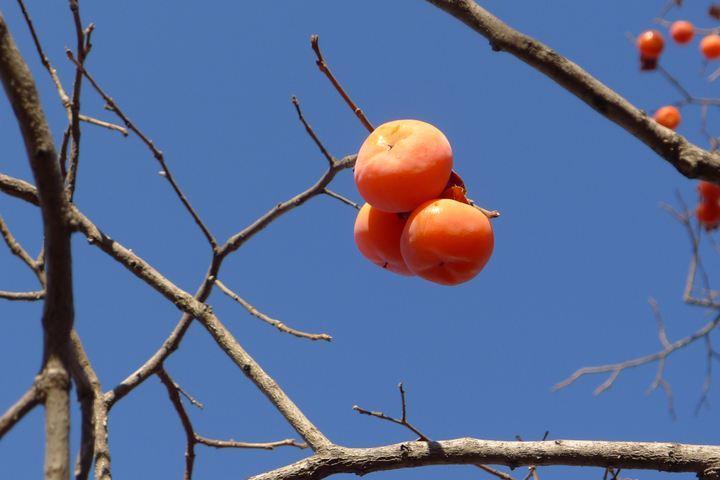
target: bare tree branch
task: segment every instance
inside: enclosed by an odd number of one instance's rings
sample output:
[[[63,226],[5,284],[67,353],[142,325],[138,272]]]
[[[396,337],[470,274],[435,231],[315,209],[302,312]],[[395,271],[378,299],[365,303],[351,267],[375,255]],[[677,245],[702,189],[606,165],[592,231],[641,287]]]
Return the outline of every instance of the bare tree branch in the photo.
[[[643,112],[577,65],[540,42],[512,28],[471,0],[426,0],[455,17],[489,40],[493,51],[506,51],[544,74],[604,116],[635,136],[687,177],[698,178],[720,182],[720,154],[706,151],[691,143],[682,136],[660,125]]]
[[[610,373],[610,377],[597,388],[594,393],[598,394],[608,389],[614,382],[623,370],[636,367],[657,361],[663,360],[672,353],[687,346],[696,341],[705,337],[720,324],[720,313],[714,319],[695,332],[672,343],[669,346],[658,352],[618,363],[582,368],[573,373],[570,377],[557,384],[552,389],[556,391],[566,387],[571,384],[584,375],[604,373]]]
[[[163,367],[157,370],[156,374],[166,388],[169,398],[181,421],[186,438],[185,467],[184,480],[191,480],[193,471],[195,456],[195,443],[196,445],[194,430],[190,419],[182,403],[177,386],[170,376],[167,373]]]
[[[307,444],[298,442],[293,439],[288,439],[272,442],[240,442],[232,440],[220,440],[208,438],[195,434],[195,439],[197,443],[216,448],[256,449],[272,450],[279,447],[286,446],[290,446],[302,449],[307,448]]]
[[[217,241],[202,220],[197,212],[193,207],[175,180],[165,160],[164,155],[144,133],[138,129],[135,125],[108,94],[101,88],[97,82],[88,72],[84,67],[80,58],[76,59],[70,50],[66,50],[66,54],[76,67],[80,73],[85,76],[93,87],[103,99],[110,110],[117,114],[129,130],[136,134],[151,152],[162,168],[163,175],[168,181],[183,205],[203,234],[214,251],[217,249]]]
[[[299,443],[292,439],[287,439],[273,442],[255,443],[219,440],[211,439],[198,435],[195,431],[190,418],[182,402],[180,395],[186,396],[193,404],[198,403],[187,394],[171,377],[163,367],[157,370],[156,374],[165,387],[171,402],[180,419],[186,438],[186,454],[185,452],[186,466],[184,476],[184,480],[191,480],[194,465],[195,455],[195,445],[200,444],[216,448],[229,448],[273,450],[275,448],[283,446],[291,446],[299,448],[307,448],[306,444]]]
[[[0,215],[0,233],[11,252],[26,264],[34,273],[36,269],[36,263],[17,241],[10,231],[4,219]]]
[[[314,334],[303,332],[292,328],[286,325],[281,321],[274,319],[263,313],[253,306],[222,283],[219,279],[215,279],[215,283],[222,292],[244,307],[250,314],[271,325],[283,332],[302,338],[313,340],[318,340],[331,341],[332,337],[326,333]]]
[[[0,417],[0,440],[10,430],[29,412],[43,401],[42,392],[34,382],[26,393]]]
[[[90,362],[77,332],[73,330],[71,334],[71,339],[73,354],[71,365],[72,374],[77,386],[77,391],[82,413],[82,432],[81,445],[75,471],[75,480],[87,480],[94,461],[95,466],[93,479],[98,480],[111,480],[110,457],[108,438],[108,413],[99,379]]]
[[[0,291],[0,299],[3,299],[13,301],[34,301],[41,300],[45,297],[45,293],[44,289],[39,291],[19,292],[4,291]]]
[[[257,233],[265,228],[273,221],[321,193],[339,171],[345,169],[353,167],[356,156],[352,155],[335,162],[332,168],[329,168],[315,184],[303,192],[277,205],[246,228],[230,238],[218,251],[213,257],[209,270],[194,297],[200,302],[205,302],[209,296],[224,259]],[[146,362],[111,391],[104,395],[109,408],[118,400],[129,393],[157,370],[165,359],[177,349],[192,321],[192,316],[184,314],[169,336],[157,351]],[[5,191],[14,196],[32,201],[26,198],[34,188],[30,185],[0,174],[0,190]]]
[[[402,414],[400,419],[395,418],[378,411],[370,411],[362,408],[356,405],[352,407],[356,411],[361,414],[371,416],[397,424],[402,426],[411,431],[419,437],[419,440],[427,442],[432,442],[427,436],[422,433],[407,420],[407,410],[405,393],[402,382],[398,384],[398,388],[401,399],[401,408]]]
[[[369,121],[363,112],[352,100],[330,70],[323,56],[319,47],[319,35],[311,35],[311,46],[317,57],[316,64],[322,73],[324,73],[341,96],[366,129],[371,132],[375,129]]]
[[[318,480],[338,473],[348,473],[363,475],[374,472],[433,465],[466,464],[482,464],[505,465],[512,468],[528,465],[556,465],[623,468],[696,473],[703,480],[715,480],[719,477],[720,447],[699,445],[683,445],[675,443],[603,442],[564,440],[556,440],[533,442],[515,442],[482,440],[469,438],[432,442],[409,442],[373,448],[349,448],[337,447],[325,453],[321,453],[282,468],[254,476],[249,480]]]
[[[43,366],[40,384],[44,391],[46,419],[45,479],[66,479],[69,475],[69,435],[70,417],[68,391],[69,379],[67,364],[68,355],[67,348],[74,317],[69,216],[70,206],[63,187],[63,181],[52,137],[39,98],[32,75],[17,48],[7,28],[4,18],[0,15],[0,77],[21,131],[39,195],[45,238],[47,283],[42,322],[44,335]]]
[[[33,23],[23,0],[17,0],[31,35],[42,64],[48,72],[58,92],[61,102],[67,113],[69,123],[72,123],[72,103],[60,80],[56,70],[51,64],[43,49]],[[120,132],[124,136],[128,135],[127,129],[115,124],[84,115],[80,114],[78,117],[80,121],[92,124]]]
[[[326,187],[323,192],[323,193],[344,203],[358,210],[361,208],[358,204],[347,198],[333,191]]]

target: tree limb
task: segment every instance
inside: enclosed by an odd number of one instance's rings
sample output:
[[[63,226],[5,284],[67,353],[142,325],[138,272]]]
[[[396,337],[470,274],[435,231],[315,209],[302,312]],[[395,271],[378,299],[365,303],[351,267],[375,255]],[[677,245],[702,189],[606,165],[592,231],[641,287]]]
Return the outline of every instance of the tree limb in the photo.
[[[489,40],[492,49],[496,51],[506,51],[541,72],[604,116],[626,130],[648,146],[688,178],[698,178],[720,182],[720,154],[706,151],[691,143],[682,136],[660,125],[639,109],[577,65],[540,42],[514,29],[471,0],[425,0],[455,17]]]
[[[69,435],[70,417],[68,391],[69,387],[69,377],[67,367],[67,347],[74,316],[72,284],[72,270],[69,219],[69,203],[64,191],[62,176],[52,136],[43,111],[33,77],[13,40],[3,17],[0,14],[0,77],[21,131],[32,171],[37,185],[44,229],[47,284],[42,320],[44,337],[43,366],[40,384],[44,390],[46,417],[45,479],[67,479],[69,475]]]
[[[720,447],[666,443],[581,441],[569,440],[558,440],[531,442],[492,441],[470,438],[461,438],[436,442],[409,442],[372,448],[349,448],[337,447],[284,467],[252,477],[250,480],[316,480],[340,473],[350,473],[360,475],[380,471],[434,465],[465,464],[484,464],[505,465],[512,468],[530,465],[555,465],[623,468],[696,473],[702,480],[717,480],[720,461]]]

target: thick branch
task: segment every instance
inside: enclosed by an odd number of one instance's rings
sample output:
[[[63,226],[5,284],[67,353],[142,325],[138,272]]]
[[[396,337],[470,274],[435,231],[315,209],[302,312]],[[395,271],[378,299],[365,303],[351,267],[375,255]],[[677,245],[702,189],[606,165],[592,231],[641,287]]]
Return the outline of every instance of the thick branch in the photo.
[[[540,42],[512,28],[500,20],[471,0],[427,0],[455,17],[489,40],[493,50],[508,52],[543,73],[607,118],[617,124],[647,145],[684,175],[690,178],[699,178],[720,182],[720,154],[706,151],[688,141],[682,136],[660,125],[611,89],[592,76],[588,72]]]
[[[435,442],[410,442],[373,448],[360,449],[339,447],[273,471],[254,476],[250,480],[315,480],[341,473],[351,473],[359,475],[380,471],[434,465],[461,464],[485,464],[504,465],[512,468],[533,465],[556,465],[642,469],[673,472],[692,472],[707,480],[718,478],[716,466],[720,464],[720,447],[663,443],[625,442],[603,442],[562,440],[531,442],[488,441],[468,438]]]
[[[45,237],[44,248],[46,260],[47,284],[42,321],[43,325],[44,339],[42,384],[45,391],[46,422],[45,479],[65,479],[69,477],[69,428],[70,418],[68,393],[69,383],[67,368],[67,347],[74,316],[73,307],[71,256],[69,217],[69,204],[63,188],[63,181],[53,139],[43,112],[33,77],[8,31],[4,18],[0,15],[0,77],[21,131],[39,195]]]

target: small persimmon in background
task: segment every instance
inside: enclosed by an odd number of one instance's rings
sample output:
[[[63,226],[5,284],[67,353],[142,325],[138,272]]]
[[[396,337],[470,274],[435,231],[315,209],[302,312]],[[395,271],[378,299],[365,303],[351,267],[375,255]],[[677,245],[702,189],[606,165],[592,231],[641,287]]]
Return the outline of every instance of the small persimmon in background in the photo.
[[[702,201],[712,201],[716,202],[720,201],[720,186],[714,183],[706,181],[698,181],[697,191]]]
[[[720,186],[708,181],[699,181],[697,189],[700,197],[700,201],[696,209],[696,217],[699,223],[707,230],[712,230],[720,227]]]
[[[701,202],[696,209],[696,216],[700,224],[707,230],[712,230],[716,228],[720,225],[720,207],[715,201],[714,203],[708,202]]]
[[[670,34],[674,41],[679,44],[687,44],[693,39],[694,35],[694,27],[692,23],[684,20],[680,20],[673,23],[670,27]]]
[[[655,112],[654,117],[655,121],[661,125],[674,130],[681,122],[681,115],[679,111],[676,107],[672,106],[664,106],[659,109]]]
[[[388,212],[409,212],[426,200],[438,197],[445,187],[452,171],[453,159],[450,143],[441,131],[429,123],[408,119],[388,122],[376,128],[366,139],[359,150],[355,166],[354,177],[358,189],[362,197],[375,208]]]
[[[366,203],[358,213],[354,227],[354,239],[362,255],[373,263],[383,268],[402,275],[413,275],[403,260],[400,249],[400,240],[406,220],[396,213],[383,212]]]
[[[407,221],[401,237],[401,252],[409,269],[422,278],[445,285],[455,285],[468,281],[477,275],[487,263],[492,253],[494,245],[494,237],[492,227],[487,216],[477,209],[471,206],[452,199],[437,199],[426,202],[413,211]]]
[[[720,56],[720,35],[715,34],[711,34],[706,36],[701,40],[700,45],[700,49],[702,53],[707,60],[711,60],[716,59]]]
[[[636,45],[642,58],[651,60],[658,59],[663,50],[664,46],[664,40],[662,34],[656,30],[648,30],[639,35],[636,41]]]

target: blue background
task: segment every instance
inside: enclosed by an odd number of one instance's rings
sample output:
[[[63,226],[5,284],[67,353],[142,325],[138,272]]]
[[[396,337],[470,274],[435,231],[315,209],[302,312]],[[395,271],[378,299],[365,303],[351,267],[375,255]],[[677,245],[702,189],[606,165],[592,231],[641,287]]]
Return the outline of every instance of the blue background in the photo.
[[[418,118],[441,127],[453,144],[458,168],[479,204],[503,212],[494,222],[497,250],[478,278],[455,289],[392,275],[362,259],[351,240],[355,211],[328,197],[317,198],[275,222],[225,262],[220,279],[261,310],[305,331],[331,333],[333,343],[313,343],[283,334],[252,317],[217,290],[208,301],[237,338],[331,440],[349,446],[372,446],[413,439],[403,428],[356,414],[351,405],[400,414],[396,383],[406,382],[411,420],[431,438],[539,439],[547,429],[556,438],[717,443],[718,409],[695,412],[706,370],[702,342],[670,357],[666,376],[674,389],[678,420],[670,418],[663,393],[644,394],[656,371],[652,365],[623,373],[611,390],[595,398],[591,392],[605,377],[587,378],[556,394],[549,389],[580,366],[623,360],[660,349],[647,297],[658,298],[672,340],[688,334],[711,318],[705,311],[681,303],[690,251],[683,228],[659,208],[660,201],[675,202],[676,189],[694,204],[694,185],[638,141],[543,76],[507,54],[492,53],[486,41],[453,18],[420,0],[371,1],[187,2],[121,2],[83,2],[83,21],[97,24],[87,68],[164,152],[175,177],[221,242],[280,201],[302,191],[320,176],[326,164],[296,119],[289,96],[298,94],[310,122],[336,157],[355,152],[367,134],[315,66],[308,39],[315,32],[335,73],[375,124],[398,118]],[[193,293],[206,270],[210,254],[202,236],[158,171],[159,167],[139,140],[86,124],[76,203],[100,228],[150,262],[176,284]],[[482,4],[516,28],[550,45],[648,112],[680,98],[658,74],[638,72],[636,52],[625,36],[647,29],[665,2],[494,1]],[[177,309],[77,234],[74,239],[77,329],[107,391],[153,354],[179,318]],[[204,436],[268,442],[297,434],[196,324],[166,366],[179,383],[206,405],[204,410],[189,409],[197,431]],[[115,478],[179,478],[184,468],[185,435],[161,385],[153,376],[111,411],[109,436]],[[0,411],[14,402],[31,383],[41,359],[40,304],[0,302]],[[196,478],[237,479],[284,465],[310,453],[287,448],[270,452],[220,450],[197,446]],[[0,478],[38,478],[42,471],[43,410],[37,409],[0,442]],[[76,44],[70,13],[64,2],[28,2],[43,43],[69,91],[74,70],[64,57],[64,47]],[[58,144],[67,120],[49,77],[41,66],[15,2],[2,2],[2,12],[36,77]],[[715,96],[718,88],[703,77],[696,39],[690,47],[667,46],[663,62],[695,95]],[[22,143],[6,99],[0,102],[0,172],[31,180]],[[0,195],[0,213],[33,256],[42,244],[38,209]],[[0,257],[0,290],[37,290],[33,275],[2,246]],[[373,478],[487,478],[475,468],[459,466],[377,473]],[[697,107],[686,107],[680,132],[704,146]],[[543,467],[540,478],[601,478],[602,471]],[[692,2],[669,16],[715,26],[704,13],[708,2]],[[114,120],[87,84],[83,92],[82,113]],[[349,170],[339,175],[332,188],[359,201]],[[705,253],[711,275],[720,266],[709,248]],[[654,472],[629,472],[631,478],[667,477]],[[75,448],[80,437],[76,408],[72,434]]]

